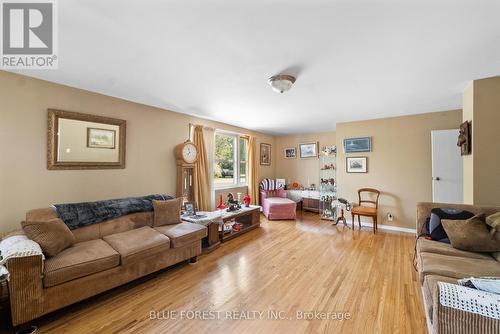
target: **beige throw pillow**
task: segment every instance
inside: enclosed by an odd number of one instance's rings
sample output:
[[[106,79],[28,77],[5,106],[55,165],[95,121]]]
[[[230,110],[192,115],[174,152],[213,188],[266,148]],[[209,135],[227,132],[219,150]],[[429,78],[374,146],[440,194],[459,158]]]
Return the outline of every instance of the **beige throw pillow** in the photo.
[[[497,232],[500,232],[500,212],[498,212],[496,213],[491,215],[486,218],[486,222],[491,228]]]
[[[60,218],[55,218],[45,221],[32,221],[28,222],[24,221],[21,224],[24,232],[28,238],[39,244],[44,254],[48,257],[54,256],[75,243],[75,238],[73,234],[66,224]]]
[[[442,220],[443,226],[448,236],[452,246],[457,249],[476,252],[495,252],[500,251],[500,242],[492,236],[484,220],[484,214],[479,214],[467,220]]]
[[[182,198],[176,198],[178,199],[166,200],[153,200],[154,214],[154,219],[153,226],[160,226],[165,225],[176,224],[181,222],[181,218]]]

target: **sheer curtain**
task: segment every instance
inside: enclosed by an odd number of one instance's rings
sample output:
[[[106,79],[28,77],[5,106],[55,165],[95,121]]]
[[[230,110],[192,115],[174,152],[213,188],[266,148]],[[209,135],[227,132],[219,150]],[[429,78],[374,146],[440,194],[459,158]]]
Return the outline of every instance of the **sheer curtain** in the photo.
[[[254,136],[250,136],[249,142],[248,153],[248,192],[251,199],[251,203],[257,205],[259,204],[259,187],[257,165],[258,161],[256,145],[256,139]]]
[[[210,205],[209,210],[215,210],[215,201],[214,178],[214,167],[215,145],[215,130],[212,128],[204,127],[203,132],[205,147],[207,163],[208,182],[209,192],[209,201]]]

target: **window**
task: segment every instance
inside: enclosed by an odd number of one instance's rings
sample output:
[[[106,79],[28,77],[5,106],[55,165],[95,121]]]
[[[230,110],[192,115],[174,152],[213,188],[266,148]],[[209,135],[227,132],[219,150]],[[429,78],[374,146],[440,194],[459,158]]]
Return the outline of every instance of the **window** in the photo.
[[[242,186],[247,184],[247,157],[248,139],[237,134],[228,133],[220,131],[216,131],[215,136],[214,183],[215,187],[219,188],[237,186]]]

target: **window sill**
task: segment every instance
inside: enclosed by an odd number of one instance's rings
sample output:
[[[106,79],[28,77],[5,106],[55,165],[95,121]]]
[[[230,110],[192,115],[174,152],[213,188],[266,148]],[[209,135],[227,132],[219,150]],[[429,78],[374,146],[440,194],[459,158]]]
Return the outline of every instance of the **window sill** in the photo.
[[[227,184],[229,185],[225,185],[215,186],[214,184],[214,190],[216,191],[220,190],[224,190],[238,188],[248,187],[248,184]]]

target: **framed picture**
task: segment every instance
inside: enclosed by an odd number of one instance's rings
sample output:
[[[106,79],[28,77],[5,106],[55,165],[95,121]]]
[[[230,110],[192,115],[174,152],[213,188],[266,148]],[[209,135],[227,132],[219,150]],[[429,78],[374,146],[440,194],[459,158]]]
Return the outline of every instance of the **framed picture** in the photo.
[[[292,147],[288,148],[285,148],[284,151],[284,155],[285,159],[295,159],[296,157],[296,147]]]
[[[87,127],[87,147],[94,148],[115,149],[115,142],[116,132],[115,130],[98,128],[93,128]]]
[[[271,144],[263,143],[261,143],[260,146],[260,165],[271,165]]]
[[[318,143],[316,142],[310,142],[306,143],[303,143],[299,144],[300,158],[313,158],[318,157]]]
[[[196,210],[194,202],[189,202],[189,201],[184,203],[185,208],[185,212],[184,215],[188,216],[192,216],[196,215]]]
[[[367,173],[367,157],[346,157],[346,172],[349,173]]]
[[[344,152],[346,153],[363,152],[371,152],[371,137],[362,137],[358,138],[350,138],[344,139]]]
[[[326,156],[332,155],[336,154],[336,145],[333,145],[329,146],[325,146],[321,148],[321,153]]]

